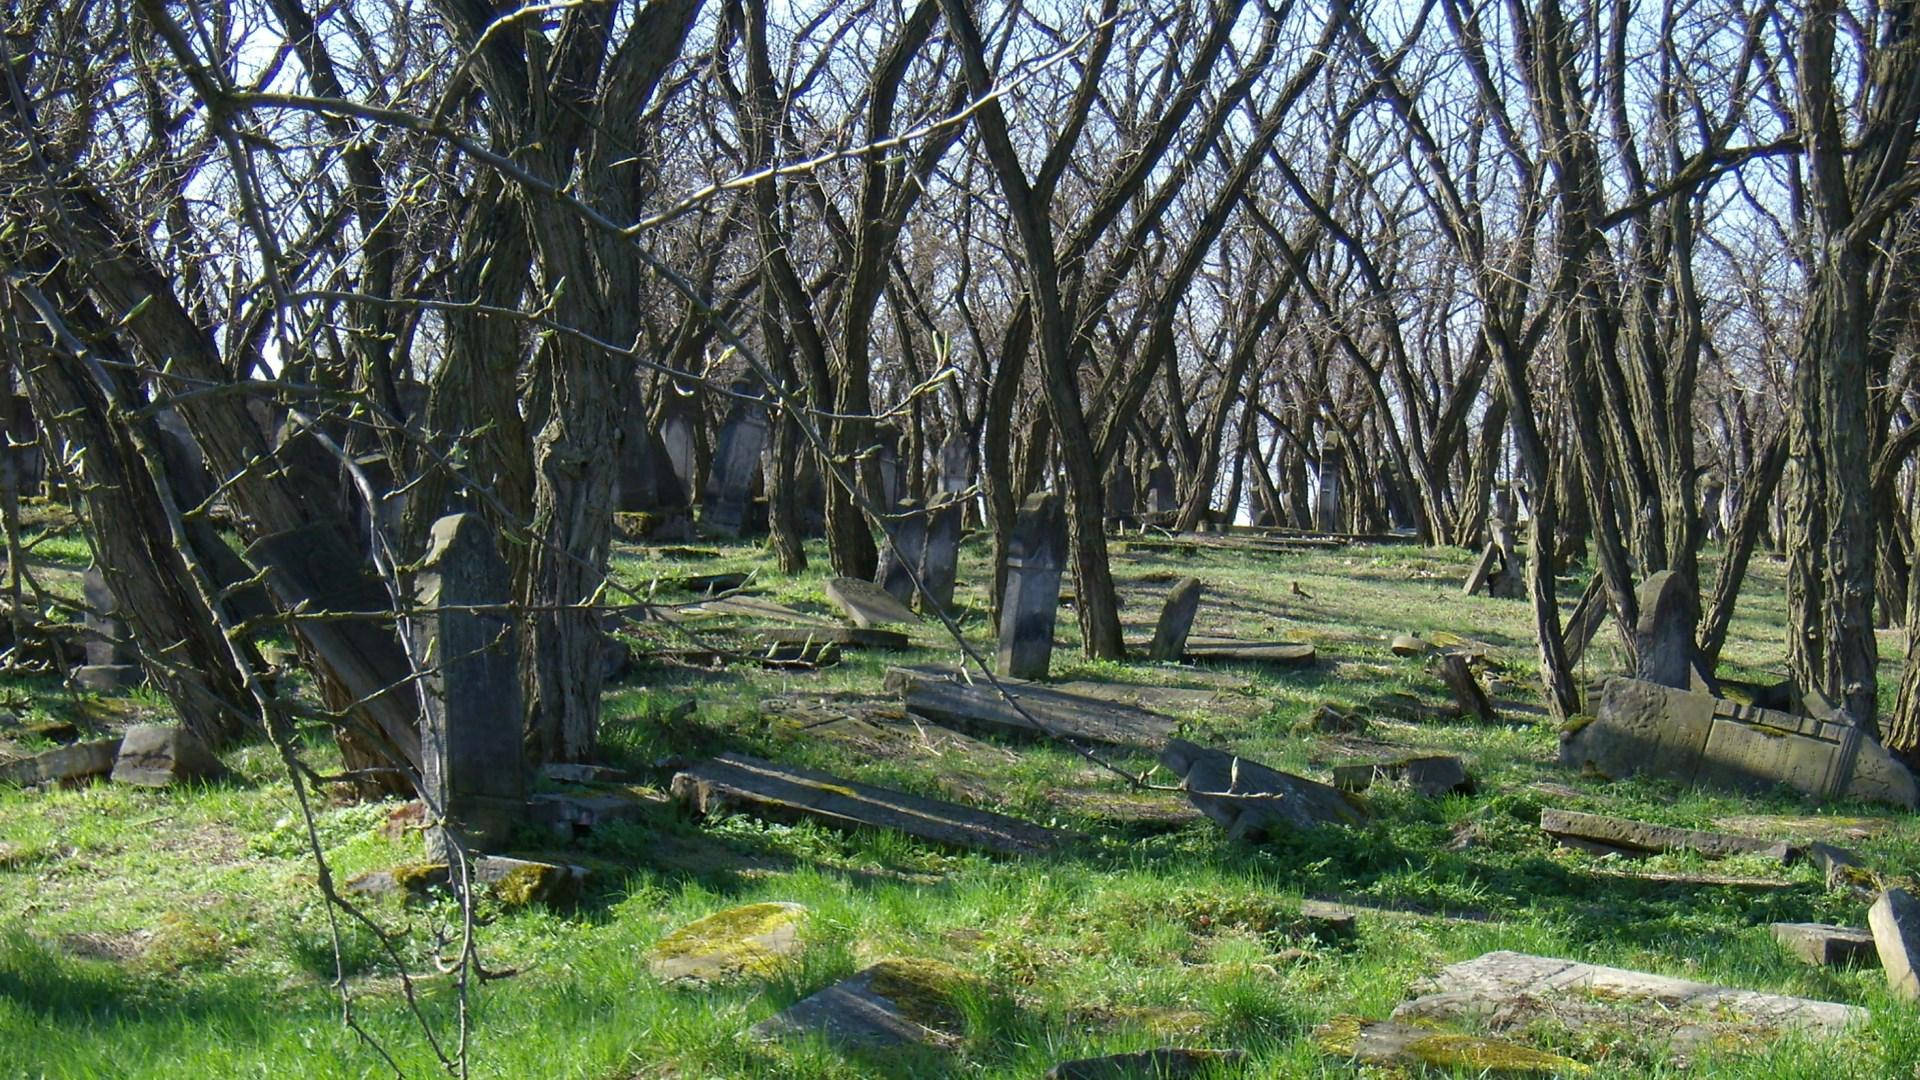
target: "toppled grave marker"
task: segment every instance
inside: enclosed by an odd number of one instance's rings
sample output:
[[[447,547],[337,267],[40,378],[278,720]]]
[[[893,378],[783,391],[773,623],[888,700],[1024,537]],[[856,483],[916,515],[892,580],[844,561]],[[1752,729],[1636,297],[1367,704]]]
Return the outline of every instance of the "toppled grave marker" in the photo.
[[[1473,674],[1466,656],[1459,653],[1449,653],[1438,658],[1433,667],[1454,698],[1461,716],[1485,723],[1494,723],[1497,717],[1486,694]]]
[[[777,764],[743,755],[725,754],[693,766],[672,777],[672,794],[701,816],[731,809],[775,820],[808,820],[843,829],[872,828],[889,829],[938,844],[1008,855],[1034,855],[1048,853],[1068,838],[1067,834],[999,814],[849,781],[816,771]]]
[[[1312,662],[1316,657],[1315,647],[1310,643],[1245,641],[1237,639],[1213,636],[1190,636],[1185,644],[1184,656],[1188,661],[1196,663],[1219,662],[1240,662],[1294,665]]]
[[[1463,595],[1473,596],[1487,586],[1497,568],[1499,557],[1499,550],[1496,544],[1490,542],[1485,545],[1480,556],[1476,561],[1463,586]]]
[[[931,616],[953,611],[959,553],[965,506],[957,497],[935,504],[929,512],[927,535],[920,572],[923,591],[916,595],[914,605],[922,614]]]
[[[1564,641],[1569,667],[1576,666],[1596,635],[1608,611],[1603,577],[1597,573],[1588,583],[1567,622]]]
[[[1771,927],[1772,937],[1792,954],[1815,966],[1845,966],[1851,964],[1878,964],[1873,934],[1866,930],[1815,923],[1773,923]]]
[[[1176,1080],[1205,1075],[1218,1075],[1219,1071],[1243,1065],[1247,1057],[1245,1051],[1165,1047],[1144,1051],[1056,1063],[1044,1076],[1044,1080],[1132,1080],[1149,1077],[1159,1080]]]
[[[1908,1002],[1920,1002],[1920,902],[1903,888],[1885,890],[1869,911],[1869,922],[1876,950],[1887,976],[1889,986],[1894,995]]]
[[[1877,801],[1912,809],[1920,802],[1913,775],[1859,728],[1845,721],[1799,717],[1643,681],[1618,677],[1607,679],[1599,688],[1595,718],[1562,729],[1560,763],[1614,779],[1636,774],[1670,778],[1685,783],[1742,790],[1765,790],[1781,783],[1820,797],[1847,797]]]
[[[604,824],[634,820],[644,813],[649,803],[629,794],[583,795],[539,793],[528,799],[528,815],[534,823],[544,825],[562,839],[586,834]]]
[[[1407,758],[1389,762],[1365,762],[1335,766],[1333,770],[1334,785],[1344,791],[1363,792],[1377,781],[1401,783],[1416,793],[1429,798],[1435,798],[1454,793],[1471,794],[1475,786],[1460,759],[1450,754]]]
[[[1417,657],[1424,656],[1433,650],[1433,645],[1416,635],[1402,634],[1394,637],[1390,643],[1390,650],[1394,655],[1402,657]]]
[[[1273,830],[1309,829],[1328,824],[1360,824],[1368,816],[1335,788],[1273,769],[1247,759],[1175,738],[1169,739],[1159,758],[1161,764],[1181,779],[1181,785],[1195,806],[1227,831],[1229,839],[1258,839]]]
[[[0,764],[0,783],[24,786],[46,783],[61,783],[109,773],[112,769],[122,740],[116,737],[77,743],[52,749],[31,757]]]
[[[767,627],[747,631],[764,643],[788,646],[812,644],[831,644],[843,647],[870,648],[894,651],[902,651],[912,648],[912,642],[908,635],[900,632],[876,628],[850,627],[802,627]]]
[[[1148,653],[1148,660],[1155,662],[1174,662],[1184,657],[1189,634],[1202,596],[1203,588],[1198,578],[1188,577],[1181,580],[1169,593],[1158,620],[1154,637]]]
[[[150,724],[131,727],[122,735],[110,777],[115,782],[151,787],[162,787],[181,782],[217,779],[225,773],[224,766],[199,738],[180,726]]]
[[[784,902],[764,902],[741,906],[706,915],[664,936],[650,951],[649,971],[664,982],[705,986],[771,976],[783,965],[798,957],[805,945],[800,936],[812,913],[803,905]]]
[[[770,1040],[793,1035],[818,1034],[837,1046],[873,1048],[918,1045],[946,1048],[957,1044],[964,1019],[955,1003],[956,993],[973,981],[959,971],[931,961],[886,959],[806,998],[750,1029],[756,1038]]]
[[[1742,854],[1759,854],[1786,866],[1800,856],[1802,850],[1787,842],[1652,824],[1621,818],[1557,809],[1542,809],[1540,829],[1565,843],[1602,854],[1615,853],[1636,857],[1681,850],[1690,851],[1715,859]]]
[[[1040,723],[1023,716],[993,687],[984,683],[969,683],[915,669],[894,668],[889,670],[887,688],[901,692],[906,711],[945,725],[1029,738],[1053,734],[1110,746],[1157,747],[1177,728],[1172,718],[1141,708],[1079,695],[1029,683],[1005,684],[1006,692]]]
[[[1534,1049],[1509,1040],[1453,1033],[1432,1027],[1393,1021],[1372,1021],[1353,1016],[1340,1016],[1314,1030],[1314,1041],[1327,1055],[1349,1059],[1358,1064],[1421,1071],[1429,1068],[1492,1076],[1559,1076],[1582,1075],[1590,1071],[1588,1066],[1567,1057]]]
[[[711,574],[697,575],[676,579],[671,583],[674,587],[697,594],[712,595],[734,591],[744,587],[750,578],[750,574],[743,572],[725,572]]]
[[[475,882],[485,886],[502,903],[510,907],[521,907],[536,903],[553,906],[569,904],[579,899],[589,873],[587,869],[577,865],[552,863],[501,856],[484,856],[473,860],[471,871]]]
[[[915,625],[919,620],[912,610],[879,586],[853,578],[836,577],[828,580],[825,586],[826,595],[856,627],[869,628],[891,624]]]

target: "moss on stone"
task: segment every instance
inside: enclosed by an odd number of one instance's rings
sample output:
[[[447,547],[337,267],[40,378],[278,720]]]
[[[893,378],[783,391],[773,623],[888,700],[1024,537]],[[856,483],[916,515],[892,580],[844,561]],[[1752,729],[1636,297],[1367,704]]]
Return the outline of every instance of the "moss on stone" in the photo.
[[[445,883],[448,879],[448,864],[437,862],[421,861],[398,864],[391,869],[390,873],[395,884],[410,893],[422,893],[431,888]]]
[[[495,897],[507,907],[523,907],[537,902],[558,903],[568,899],[573,890],[574,875],[564,866],[530,863],[513,868],[490,886]]]
[[[773,936],[788,928],[795,934],[811,913],[801,905],[779,902],[764,902],[713,913],[686,925],[662,938],[651,951],[654,970],[663,977],[703,980],[772,974],[792,950]]]
[[[958,996],[981,985],[977,979],[950,965],[926,959],[886,958],[869,967],[869,986],[873,993],[890,1001],[902,1015],[920,1025],[937,1030],[957,1030],[965,1020],[957,1004]]]
[[[1360,1058],[1364,1063],[1453,1070],[1471,1070],[1478,1076],[1575,1076],[1588,1074],[1589,1067],[1575,1060],[1505,1040],[1434,1030],[1426,1031],[1395,1022],[1384,1025],[1393,1029],[1375,1054],[1363,1054],[1363,1039],[1372,1022],[1358,1016],[1340,1015],[1315,1030],[1314,1039],[1323,1052],[1339,1057]]]

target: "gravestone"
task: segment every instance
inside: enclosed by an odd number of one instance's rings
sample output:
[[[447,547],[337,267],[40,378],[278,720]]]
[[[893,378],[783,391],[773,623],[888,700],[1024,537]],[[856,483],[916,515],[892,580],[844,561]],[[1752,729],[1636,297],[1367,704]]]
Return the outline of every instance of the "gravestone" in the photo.
[[[1641,585],[1636,593],[1639,616],[1635,628],[1636,678],[1678,689],[1688,689],[1700,667],[1694,638],[1700,614],[1697,595],[1687,575],[1670,570],[1655,573]]]
[[[1920,1002],[1920,903],[1906,889],[1894,888],[1884,892],[1869,910],[1869,923],[1878,955],[1885,971],[1890,989],[1896,997],[1911,1003]]]
[[[1488,585],[1498,568],[1499,552],[1497,544],[1490,541],[1485,547],[1470,572],[1463,586],[1463,595],[1473,596]]]
[[[716,442],[701,513],[702,524],[711,532],[728,537],[738,537],[745,527],[751,502],[753,483],[766,441],[769,421],[765,401],[758,396],[759,388],[748,379],[733,383],[734,401]]]
[[[1713,859],[1739,855],[1759,855],[1784,866],[1800,857],[1803,851],[1790,843],[1740,835],[1674,827],[1596,814],[1548,808],[1541,811],[1540,828],[1565,843],[1586,849],[1637,857],[1676,851],[1691,851]]]
[[[177,782],[216,779],[224,773],[224,766],[200,739],[182,727],[169,725],[145,724],[132,726],[124,733],[117,751],[111,776],[113,782],[152,787],[165,787]]]
[[[1380,486],[1390,529],[1397,531],[1417,529],[1417,522],[1406,492],[1394,475],[1389,472],[1383,472],[1380,477]]]
[[[1315,526],[1320,532],[1334,533],[1342,531],[1345,520],[1342,502],[1343,492],[1344,454],[1335,447],[1328,446],[1323,448],[1317,472],[1317,497],[1315,501]]]
[[[912,604],[916,591],[915,580],[923,571],[928,535],[928,519],[917,500],[907,499],[897,503],[896,512],[883,521],[887,541],[881,545],[875,582],[902,604]]]
[[[1500,566],[1490,581],[1490,595],[1506,599],[1523,599],[1526,595],[1525,570],[1524,557],[1519,554],[1514,530],[1514,501],[1510,492],[1502,488],[1493,493],[1490,521],[1492,545],[1499,553]]]
[[[415,665],[421,672],[424,707],[419,721],[424,795],[429,808],[439,808],[446,822],[429,828],[426,836],[428,857],[449,862],[454,841],[479,851],[504,844],[527,813],[528,781],[522,746],[523,722],[512,613],[472,609],[513,602],[511,572],[497,550],[492,532],[477,514],[442,516],[432,527],[429,550],[413,580],[413,597],[420,610],[410,617]]]
[[[1108,479],[1106,487],[1106,524],[1109,529],[1130,528],[1137,524],[1137,514],[1138,499],[1133,471],[1126,463],[1122,462],[1116,465]]]
[[[916,598],[916,606],[926,615],[952,612],[965,504],[956,497],[951,497],[935,505],[929,512],[923,558],[920,572],[925,594]]]
[[[787,902],[760,902],[719,911],[696,920],[664,936],[650,951],[649,972],[664,982],[701,986],[720,985],[755,978],[768,978],[799,957],[805,944],[801,936],[812,914],[804,905]]]
[[[951,496],[962,496],[972,483],[972,452],[970,442],[964,433],[956,432],[942,442],[940,450],[939,492]]]
[[[1009,543],[1005,588],[1000,613],[996,671],[999,675],[1028,679],[1044,679],[1049,670],[1055,624],[1060,604],[1061,571],[1065,560],[1066,527],[1058,494],[1036,494],[1026,499],[1017,516]]]
[[[834,577],[825,583],[824,590],[829,600],[836,605],[855,626],[865,628],[895,624],[913,625],[919,621],[914,613],[891,594],[871,583],[847,577]]]
[[[692,420],[683,410],[674,409],[662,421],[660,431],[660,443],[682,492],[687,493],[694,491],[693,474],[695,462],[695,434]]]
[[[1198,578],[1188,577],[1180,581],[1169,594],[1161,612],[1149,653],[1149,660],[1156,662],[1177,662],[1185,656],[1187,639],[1197,612],[1203,590]]]
[[[1855,964],[1869,967],[1878,963],[1874,937],[1870,931],[1818,923],[1775,923],[1769,928],[1775,940],[1795,956],[1817,967],[1844,966]]]
[[[1225,829],[1230,840],[1256,840],[1276,833],[1334,824],[1362,824],[1368,815],[1333,787],[1273,769],[1234,754],[1171,738],[1159,756],[1159,763],[1175,775],[1194,806]]]
[[[1314,1043],[1327,1055],[1363,1066],[1376,1067],[1391,1076],[1455,1075],[1513,1077],[1546,1077],[1583,1075],[1588,1069],[1578,1061],[1508,1040],[1464,1034],[1424,1025],[1366,1019],[1342,1014],[1313,1030]]]
[[[1607,613],[1608,605],[1605,596],[1603,575],[1595,574],[1586,587],[1568,620],[1564,640],[1569,667],[1577,665],[1600,628]]]
[[[646,428],[644,414],[638,407],[630,408],[627,418],[629,426],[623,431],[619,459],[617,510],[628,512],[649,512],[683,509],[687,504],[686,493],[658,436]]]
[[[45,751],[32,757],[0,763],[0,784],[25,786],[46,783],[63,783],[88,777],[107,774],[113,768],[121,742],[120,736],[106,739],[80,742]]]
[[[890,425],[878,425],[874,432],[876,446],[873,452],[879,484],[875,497],[883,514],[895,513],[905,494],[905,470],[900,459],[899,446],[900,432]]]
[[[1133,1080],[1150,1077],[1154,1080],[1180,1080],[1229,1074],[1245,1062],[1247,1054],[1241,1050],[1200,1049],[1176,1047],[1161,1047],[1149,1050],[1067,1061],[1056,1064],[1044,1074],[1043,1080]]]
[[[1153,466],[1149,473],[1147,497],[1147,508],[1150,513],[1159,514],[1170,513],[1178,509],[1177,494],[1174,474],[1170,467],[1162,464]]]
[[[983,681],[975,682],[924,669],[900,668],[888,670],[886,688],[900,693],[907,713],[938,724],[1012,737],[1064,736],[1084,743],[1149,748],[1159,746],[1176,728],[1175,720],[1151,709],[1028,683],[1002,686],[1005,694]],[[1018,709],[1006,701],[1008,696],[1018,703]]]
[[[1726,524],[1722,515],[1722,507],[1726,489],[1724,485],[1717,483],[1708,483],[1700,488],[1701,506],[1701,526],[1707,538],[1713,541],[1723,541],[1726,537]]]
[[[84,640],[86,664],[73,672],[74,682],[83,688],[99,692],[112,692],[137,687],[144,680],[139,651],[133,640],[131,629],[118,615],[120,606],[101,570],[95,565],[83,574],[83,592],[88,611],[83,621],[88,633]]]
[[[761,1040],[816,1034],[835,1047],[875,1050],[906,1046],[952,1047],[958,1044],[965,1020],[956,1000],[963,986],[973,982],[962,973],[938,962],[888,958],[808,997],[752,1027],[751,1034]]]

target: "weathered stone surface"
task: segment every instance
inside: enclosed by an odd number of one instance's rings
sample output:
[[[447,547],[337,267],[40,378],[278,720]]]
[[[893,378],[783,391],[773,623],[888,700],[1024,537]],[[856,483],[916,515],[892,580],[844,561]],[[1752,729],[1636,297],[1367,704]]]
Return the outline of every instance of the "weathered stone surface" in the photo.
[[[1378,781],[1401,783],[1416,793],[1432,799],[1454,793],[1471,793],[1475,786],[1460,759],[1450,754],[1407,758],[1388,762],[1367,762],[1335,766],[1333,772],[1335,786],[1346,791],[1362,792]]]
[[[844,647],[867,648],[895,651],[902,651],[912,648],[912,642],[908,635],[901,632],[877,628],[834,626],[760,627],[748,632],[764,643],[791,646],[814,644],[831,644]]]
[[[814,994],[750,1029],[755,1037],[769,1040],[792,1035],[819,1034],[837,1046],[873,1049],[916,1044],[947,1048],[957,1043],[964,1019],[954,1002],[955,992],[972,981],[959,971],[931,961],[887,959]]]
[[[1154,662],[1170,662],[1179,660],[1184,656],[1187,641],[1203,592],[1202,584],[1196,577],[1186,577],[1176,584],[1168,595],[1157,622],[1155,634],[1147,657]]]
[[[1682,690],[1690,687],[1698,664],[1694,639],[1699,616],[1698,597],[1692,582],[1685,574],[1669,570],[1652,574],[1636,591],[1639,618],[1634,633],[1637,678]]]
[[[1206,748],[1177,738],[1169,739],[1159,758],[1161,764],[1177,776],[1193,805],[1224,828],[1231,839],[1256,839],[1276,830],[1312,828],[1327,824],[1359,824],[1368,816],[1335,788],[1276,770],[1227,752]]]
[[[650,950],[649,971],[664,982],[710,985],[771,976],[803,951],[802,933],[812,913],[804,905],[782,902],[765,902],[741,906],[710,914],[667,934]]]
[[[1188,638],[1184,651],[1185,659],[1195,663],[1218,662],[1241,662],[1295,665],[1313,662],[1316,657],[1316,649],[1311,643],[1246,641],[1222,637],[1194,635]]]
[[[1792,954],[1815,966],[1844,966],[1850,964],[1878,964],[1873,934],[1866,930],[1815,923],[1775,923],[1770,926],[1773,937]]]
[[[1313,732],[1328,734],[1364,734],[1370,727],[1369,721],[1358,712],[1323,703],[1315,708],[1304,721],[1294,724],[1293,731],[1298,734]]]
[[[1499,556],[1499,548],[1490,541],[1485,547],[1470,572],[1463,586],[1463,594],[1469,596],[1474,595],[1487,586],[1498,564]]]
[[[959,551],[965,506],[955,497],[934,506],[929,512],[926,541],[920,570],[924,592],[916,595],[915,606],[923,614],[929,616],[953,611]]]
[[[816,771],[772,763],[744,755],[725,754],[693,766],[673,776],[672,793],[700,816],[730,809],[776,820],[808,820],[843,829],[875,828],[890,829],[935,843],[1008,855],[1034,855],[1051,851],[1067,838],[1067,834],[999,814],[849,781]]]
[[[528,815],[533,822],[545,826],[561,838],[570,838],[586,834],[604,824],[635,819],[645,812],[648,803],[628,794],[578,795],[539,793],[528,799]]]
[[[1010,538],[1004,591],[1000,610],[995,670],[997,674],[1026,679],[1043,679],[1048,674],[1060,597],[1061,572],[1065,562],[1066,526],[1059,495],[1037,494],[1029,497],[1020,509]]]
[[[1599,687],[1595,719],[1562,730],[1561,764],[1615,778],[1638,774],[1666,777],[1688,783],[1742,790],[1764,790],[1782,783],[1821,797],[1852,797],[1912,808],[1920,803],[1913,776],[1877,743],[1844,719],[1820,720],[1749,706],[1635,679],[1610,678]]]
[[[901,500],[895,514],[886,519],[884,526],[886,540],[881,544],[875,581],[885,592],[904,605],[913,603],[916,592],[915,579],[923,575],[928,535],[928,520],[925,512],[916,499]]]
[[[487,887],[500,902],[513,908],[537,903],[552,906],[571,904],[579,899],[589,874],[586,868],[578,865],[552,863],[501,856],[483,856],[472,861],[472,873],[475,881]]]
[[[1416,635],[1408,634],[1394,636],[1390,644],[1390,649],[1394,655],[1404,657],[1416,657],[1423,656],[1432,651],[1433,645]]]
[[[1597,573],[1587,585],[1568,620],[1564,640],[1569,666],[1577,665],[1603,623],[1608,610],[1603,577]]]
[[[565,783],[584,784],[612,782],[624,778],[625,774],[619,770],[604,766],[581,763],[546,763],[539,768],[540,775],[546,779]]]
[[[985,682],[974,683],[922,673],[913,669],[891,669],[888,674],[888,688],[901,692],[906,711],[945,725],[1027,738],[1063,735],[1084,742],[1118,746],[1156,748],[1176,729],[1174,719],[1150,710],[1028,683],[1005,684],[1006,697]],[[1019,703],[1019,710],[1007,702],[1007,695]]]
[[[418,862],[398,865],[390,869],[370,871],[353,877],[345,883],[344,891],[351,895],[378,897],[394,895],[423,896],[431,890],[447,886],[450,880],[449,865],[441,862]]]
[[[75,668],[70,676],[73,686],[78,689],[98,693],[116,693],[137,688],[145,681],[145,670],[137,664],[87,664]]]
[[[916,624],[920,619],[898,599],[874,584],[847,577],[836,577],[828,580],[825,586],[826,595],[856,627],[868,628],[890,624]]]
[[[34,756],[0,764],[0,783],[24,786],[45,783],[56,783],[107,774],[112,770],[121,742],[118,737],[78,743],[49,750]]]
[[[1238,1066],[1245,1062],[1247,1054],[1239,1050],[1199,1049],[1165,1047],[1146,1051],[1061,1062],[1048,1069],[1044,1080],[1175,1080],[1204,1075],[1217,1075],[1217,1071]]]
[[[1891,992],[1909,1002],[1920,1002],[1920,903],[1905,889],[1895,888],[1884,891],[1869,911],[1869,922],[1876,950],[1886,974]]]
[[[1336,446],[1323,445],[1316,471],[1318,481],[1314,509],[1315,527],[1323,532],[1334,533],[1346,527],[1344,495],[1345,452]]]
[[[199,738],[179,726],[150,724],[131,727],[123,734],[110,778],[115,782],[161,788],[177,782],[215,779],[224,774],[224,766]]]
[[[1625,1025],[1637,1038],[1664,1041],[1681,1056],[1709,1045],[1722,1048],[1793,1029],[1832,1035],[1867,1019],[1864,1008],[1714,985],[1647,973],[1499,950],[1448,967],[1413,988],[1420,996],[1401,1004],[1393,1013],[1393,1020],[1484,1024],[1496,1034],[1523,1029],[1544,1019],[1573,1030]]]
[[[701,524],[709,531],[722,536],[738,536],[745,526],[753,482],[767,437],[768,415],[757,384],[744,380],[733,384],[735,399],[717,438],[709,468],[708,483],[701,505]]]
[[[1372,1021],[1353,1016],[1341,1016],[1314,1030],[1314,1041],[1325,1053],[1361,1064],[1396,1070],[1444,1070],[1450,1073],[1487,1077],[1578,1076],[1590,1071],[1586,1065],[1569,1058],[1531,1048],[1509,1040],[1461,1034],[1422,1025],[1388,1021]]]
[[[1327,941],[1351,939],[1358,932],[1358,913],[1352,909],[1326,901],[1308,899],[1302,901],[1301,913],[1306,929],[1317,937]]]
[[[1474,676],[1467,657],[1459,653],[1448,653],[1437,658],[1432,668],[1446,685],[1455,700],[1461,716],[1485,723],[1495,722],[1497,717],[1486,694]]]
[[[1741,854],[1759,854],[1785,865],[1798,857],[1800,851],[1790,843],[1729,834],[1665,826],[1621,818],[1557,809],[1543,809],[1539,823],[1542,830],[1560,839],[1570,839],[1603,845],[1632,854],[1646,855],[1681,850],[1694,851],[1712,859]]]

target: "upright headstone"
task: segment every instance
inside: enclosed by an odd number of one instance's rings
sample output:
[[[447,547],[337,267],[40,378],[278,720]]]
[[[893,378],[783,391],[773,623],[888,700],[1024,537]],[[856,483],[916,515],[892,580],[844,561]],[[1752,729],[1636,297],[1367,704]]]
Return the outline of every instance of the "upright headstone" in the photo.
[[[1513,497],[1506,489],[1499,489],[1493,494],[1490,524],[1493,544],[1499,552],[1501,566],[1490,582],[1490,594],[1496,597],[1511,599],[1525,598],[1526,593],[1524,557],[1519,554],[1514,529],[1515,510]]]
[[[528,780],[522,749],[523,721],[512,615],[505,608],[513,599],[511,574],[483,520],[472,513],[442,516],[433,526],[429,551],[414,579],[413,593],[418,612],[411,617],[412,643],[426,703],[419,725],[426,804],[441,809],[445,820],[427,831],[427,854],[436,861],[450,861],[449,829],[468,848],[483,850],[503,844],[527,812]]]
[[[1065,523],[1059,495],[1037,494],[1026,499],[1017,516],[1009,543],[1005,590],[1001,607],[996,671],[1002,676],[1042,680],[1048,673],[1059,601],[1061,573],[1065,558]]]
[[[942,443],[940,453],[939,490],[942,494],[957,496],[965,492],[972,482],[972,452],[970,442],[963,432],[955,432]]]
[[[1328,446],[1323,448],[1317,473],[1318,485],[1316,504],[1315,529],[1331,533],[1342,531],[1345,519],[1342,503],[1344,455],[1338,448]]]
[[[951,613],[957,576],[957,562],[963,522],[964,503],[956,497],[944,500],[929,511],[921,574],[925,594],[915,601],[923,614]]]
[[[87,633],[84,644],[86,664],[73,673],[74,683],[88,690],[109,692],[136,687],[145,679],[138,648],[133,641],[131,630],[119,616],[120,606],[100,569],[96,566],[88,569],[83,576],[83,593],[88,611],[83,620]]]
[[[680,410],[672,410],[662,421],[660,431],[661,445],[683,493],[693,492],[693,472],[695,460],[695,435],[692,418]]]
[[[1408,530],[1418,527],[1407,494],[1395,476],[1389,472],[1383,472],[1380,477],[1380,482],[1383,500],[1387,513],[1390,528],[1396,530]]]
[[[916,591],[914,578],[922,574],[928,535],[927,515],[916,500],[908,499],[899,504],[896,513],[883,523],[888,541],[881,546],[875,582],[903,604],[912,604]]]
[[[1187,638],[1191,629],[1203,591],[1200,581],[1193,576],[1181,580],[1170,593],[1159,617],[1148,658],[1156,662],[1177,662],[1185,655]]]
[[[1700,491],[1701,503],[1701,526],[1707,538],[1716,541],[1724,540],[1726,534],[1725,525],[1721,513],[1726,486],[1714,481],[1703,486]]]
[[[899,451],[899,431],[888,425],[880,425],[875,430],[876,447],[874,454],[878,474],[880,510],[884,513],[893,513],[905,495],[904,485],[905,477]]]
[[[1698,665],[1695,636],[1699,615],[1697,596],[1691,582],[1685,575],[1675,571],[1661,571],[1648,578],[1637,590],[1638,620],[1635,627],[1636,678],[1681,690],[1690,688]]]
[[[751,381],[741,380],[732,385],[736,398],[717,439],[702,508],[702,523],[711,531],[723,536],[738,536],[746,524],[753,484],[767,436],[768,418],[764,400],[758,397],[758,388]]]
[[[1159,514],[1172,512],[1178,509],[1177,494],[1173,469],[1163,464],[1153,466],[1149,473],[1147,497],[1147,508],[1150,513]]]
[[[1109,529],[1133,527],[1137,521],[1136,515],[1138,500],[1133,470],[1122,461],[1116,465],[1107,481],[1107,498],[1106,523]]]

